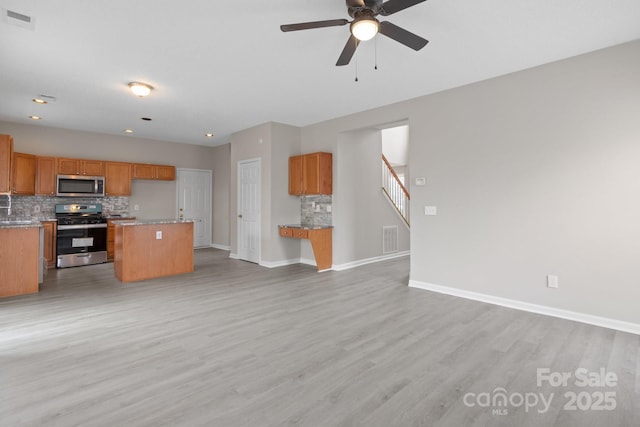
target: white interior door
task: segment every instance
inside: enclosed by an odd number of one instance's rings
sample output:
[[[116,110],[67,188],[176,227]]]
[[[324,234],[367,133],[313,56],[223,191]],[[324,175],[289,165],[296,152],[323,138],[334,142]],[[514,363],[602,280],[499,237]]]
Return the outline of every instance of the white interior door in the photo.
[[[260,222],[260,197],[261,187],[260,183],[261,165],[260,159],[251,160],[238,162],[238,216],[237,220],[238,240],[238,258],[244,260],[256,263],[259,263],[260,257],[260,239],[261,235]]]
[[[211,245],[211,192],[212,172],[208,170],[178,169],[177,173],[178,177],[178,218],[194,220],[194,247],[206,247]]]

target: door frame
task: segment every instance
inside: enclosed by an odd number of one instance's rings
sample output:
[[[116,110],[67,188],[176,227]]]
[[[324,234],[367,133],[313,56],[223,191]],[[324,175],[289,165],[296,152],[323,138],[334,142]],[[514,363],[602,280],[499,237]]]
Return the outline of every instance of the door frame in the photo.
[[[210,226],[209,235],[209,247],[212,247],[213,239],[212,235],[213,231],[213,219],[212,215],[213,205],[213,171],[208,169],[180,168],[176,168],[176,196],[175,211],[176,219],[179,219],[180,211],[179,213],[180,199],[180,181],[179,179],[181,171],[200,172],[204,172],[208,173],[209,177],[209,222]]]
[[[262,157],[240,160],[237,162],[236,181],[236,243],[236,251],[237,259],[242,259],[240,256],[240,228],[238,224],[240,212],[241,196],[240,174],[242,165],[250,163],[257,162],[258,172],[258,177],[257,206],[259,207],[257,223],[258,233],[259,238],[258,245],[258,257],[257,264],[261,266],[262,259],[261,255],[262,231],[262,182]]]

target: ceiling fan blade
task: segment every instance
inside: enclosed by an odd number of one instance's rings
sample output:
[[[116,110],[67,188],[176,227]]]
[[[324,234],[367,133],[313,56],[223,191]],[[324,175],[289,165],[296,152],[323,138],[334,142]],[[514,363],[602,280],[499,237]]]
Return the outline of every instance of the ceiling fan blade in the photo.
[[[285,32],[318,28],[338,26],[348,25],[349,21],[345,19],[336,19],[332,20],[318,21],[302,23],[282,25],[280,27],[281,31]]]
[[[384,16],[387,16],[395,13],[415,5],[423,2],[427,0],[389,0],[383,3],[379,13]]]
[[[424,47],[429,41],[419,36],[393,24],[387,21],[384,21],[379,23],[379,32],[384,35],[400,43],[417,51]]]
[[[359,44],[359,40],[352,35],[351,35],[348,40],[335,66],[341,66],[349,64],[349,63],[355,52]]]

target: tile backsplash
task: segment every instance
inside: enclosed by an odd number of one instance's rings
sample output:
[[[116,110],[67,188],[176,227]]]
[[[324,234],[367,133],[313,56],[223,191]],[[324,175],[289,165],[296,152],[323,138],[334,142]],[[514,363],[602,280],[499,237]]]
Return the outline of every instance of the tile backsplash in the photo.
[[[301,224],[319,226],[332,226],[332,214],[331,210],[332,202],[332,195],[319,195],[315,196],[301,196]]]
[[[0,209],[0,218],[5,219],[25,219],[29,218],[37,220],[50,219],[55,219],[55,204],[68,204],[77,203],[86,204],[91,203],[102,204],[103,208],[103,213],[118,214],[126,215],[129,210],[129,197],[78,198],[42,196],[11,196],[11,216],[8,215],[8,209]]]

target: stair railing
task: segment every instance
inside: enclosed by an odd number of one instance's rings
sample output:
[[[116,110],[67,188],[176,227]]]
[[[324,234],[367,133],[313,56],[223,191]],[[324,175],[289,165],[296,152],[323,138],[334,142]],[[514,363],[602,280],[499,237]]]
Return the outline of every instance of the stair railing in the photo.
[[[396,208],[408,226],[409,224],[409,208],[410,196],[408,191],[402,183],[384,155],[382,155],[382,188],[391,202]]]

